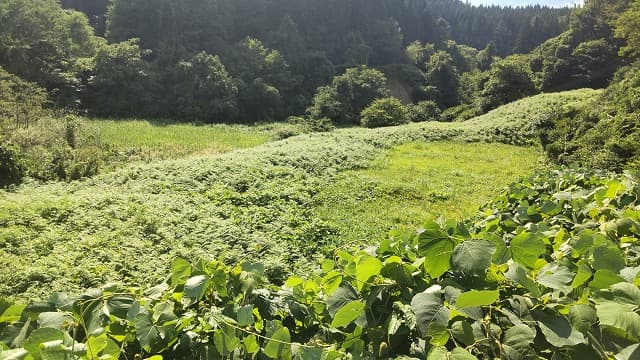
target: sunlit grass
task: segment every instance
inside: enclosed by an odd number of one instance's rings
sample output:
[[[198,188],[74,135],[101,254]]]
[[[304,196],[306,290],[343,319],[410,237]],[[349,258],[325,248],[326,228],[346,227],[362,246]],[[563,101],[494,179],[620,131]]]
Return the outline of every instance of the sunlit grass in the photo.
[[[445,218],[462,220],[472,215],[477,208],[499,193],[507,185],[530,173],[541,164],[542,151],[532,147],[518,147],[500,144],[445,142],[429,143],[410,143],[396,147],[380,158],[369,169],[346,172],[317,197],[317,215],[337,228],[341,242],[365,241],[382,238],[392,227],[417,228],[426,218],[436,219],[441,216]]]
[[[230,125],[222,124],[202,125],[183,123],[172,123],[152,122],[144,120],[95,120],[90,120],[90,124],[98,129],[102,143],[115,146],[116,150],[131,155],[135,155],[145,160],[178,158],[194,154],[213,154],[226,152],[240,148],[250,148],[267,142],[273,135],[270,129],[264,126]]]

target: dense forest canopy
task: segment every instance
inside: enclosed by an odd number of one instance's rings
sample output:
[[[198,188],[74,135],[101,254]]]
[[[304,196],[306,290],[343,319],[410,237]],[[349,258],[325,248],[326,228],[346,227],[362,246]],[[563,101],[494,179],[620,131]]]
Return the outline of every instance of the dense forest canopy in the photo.
[[[303,114],[312,103],[317,88],[331,83],[333,77],[352,67],[366,65],[381,70],[396,89],[393,94],[406,93],[405,102],[436,101],[441,108],[457,105],[470,99],[456,93],[467,84],[434,79],[447,73],[432,72],[433,85],[425,78],[430,55],[423,53],[420,59],[407,56],[407,48],[418,44],[448,53],[454,62],[449,67],[456,77],[476,69],[476,55],[483,56],[483,66],[489,66],[494,57],[528,52],[547,39],[562,33],[569,24],[570,10],[536,6],[505,8],[494,6],[474,6],[453,0],[376,0],[372,1],[264,0],[168,0],[100,1],[62,0],[62,8],[80,10],[87,18],[73,12],[64,12],[55,0],[10,0],[0,7],[0,14],[11,18],[0,32],[6,41],[0,43],[0,66],[47,89],[54,104],[104,116],[158,116],[166,118],[218,122],[234,120],[259,121]],[[66,18],[65,30],[49,33],[21,32],[20,28],[31,21],[31,28],[51,28]],[[19,48],[28,49],[30,62],[18,61]],[[37,50],[43,43],[50,44],[47,50]],[[47,66],[36,65],[37,61],[46,62]]]

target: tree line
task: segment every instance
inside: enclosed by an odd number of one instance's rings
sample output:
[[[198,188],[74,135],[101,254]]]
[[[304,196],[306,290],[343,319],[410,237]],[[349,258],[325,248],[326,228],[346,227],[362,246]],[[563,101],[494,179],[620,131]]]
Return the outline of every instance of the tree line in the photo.
[[[458,1],[338,0],[325,1],[311,0],[199,0],[179,1],[169,0],[99,1],[9,0],[0,5],[0,15],[4,21],[0,25],[0,66],[28,81],[36,83],[48,90],[53,104],[60,107],[71,107],[99,116],[158,116],[167,118],[216,122],[234,120],[259,121],[303,114],[310,105],[318,87],[331,83],[334,76],[343,74],[346,69],[366,65],[382,71],[390,82],[410,87],[406,102],[440,98],[426,94],[420,68],[407,54],[406,47],[417,42],[449,53],[459,66],[458,72],[470,71],[475,65],[475,48],[491,47],[490,57],[529,51],[546,39],[562,32],[569,22],[570,9],[553,9],[539,6],[522,8],[474,7]],[[445,108],[460,101],[437,101]],[[77,9],[83,12],[65,11],[62,7]]]

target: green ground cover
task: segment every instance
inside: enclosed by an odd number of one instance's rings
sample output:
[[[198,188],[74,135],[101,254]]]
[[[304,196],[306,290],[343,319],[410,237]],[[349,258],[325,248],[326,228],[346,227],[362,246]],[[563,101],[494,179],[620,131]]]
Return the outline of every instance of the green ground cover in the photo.
[[[0,267],[8,270],[0,273],[0,295],[32,299],[60,290],[75,291],[112,281],[146,285],[163,277],[174,258],[224,258],[227,263],[259,260],[265,263],[269,279],[277,283],[292,269],[309,269],[317,258],[343,244],[342,232],[354,239],[361,239],[367,235],[346,233],[347,225],[341,225],[329,217],[323,218],[317,215],[330,206],[331,188],[353,176],[367,176],[371,179],[391,177],[392,167],[385,171],[384,161],[403,149],[390,150],[404,144],[444,140],[460,142],[477,141],[498,141],[521,144],[535,143],[531,128],[522,126],[528,121],[515,116],[502,119],[504,131],[496,132],[499,122],[495,117],[484,122],[478,119],[465,123],[419,123],[381,129],[343,129],[329,133],[307,134],[223,154],[194,156],[183,159],[139,163],[86,180],[68,183],[26,184],[11,192],[0,192]],[[496,157],[514,160],[513,167],[537,163],[539,152],[514,147],[511,152],[504,147],[486,145],[497,150]],[[589,98],[596,92],[581,90],[555,95],[563,102],[572,97]],[[376,219],[367,219],[366,212],[364,217],[353,216],[354,220],[364,220],[365,225],[352,225],[368,228],[366,223],[376,221],[378,229],[386,231],[387,227]],[[388,194],[365,206],[384,206],[394,198]],[[432,197],[452,196],[453,191],[434,188]],[[533,103],[549,100],[550,94],[524,100]],[[519,108],[534,117],[533,107],[515,103]],[[526,172],[524,171],[503,177],[505,184]],[[452,152],[451,168],[459,167],[457,155]],[[505,157],[506,153],[520,154],[524,157]],[[422,179],[426,173],[415,172],[416,179]],[[403,187],[396,182],[381,187]],[[369,168],[364,173],[344,173]],[[350,210],[347,205],[341,211],[348,215]],[[487,196],[491,196],[500,189],[495,188]],[[485,165],[474,164],[478,171]],[[464,146],[459,143],[440,146]],[[354,195],[345,191],[345,198]]]
[[[427,218],[436,219],[440,217],[461,220],[468,218],[483,204],[488,201],[510,183],[529,174],[542,163],[542,152],[536,147],[517,147],[501,144],[446,142],[416,142],[398,146],[379,157],[368,168],[344,173],[318,194],[316,215],[337,229],[337,235],[343,243],[362,242],[381,237],[392,228],[416,229]]]
[[[258,126],[215,124],[170,123],[159,121],[135,120],[116,120],[90,119],[89,124],[98,129],[101,142],[115,146],[116,150],[132,156],[137,156],[144,160],[173,159],[195,154],[201,155],[222,153],[236,149],[253,147],[265,143],[273,137],[273,127],[267,126]]]

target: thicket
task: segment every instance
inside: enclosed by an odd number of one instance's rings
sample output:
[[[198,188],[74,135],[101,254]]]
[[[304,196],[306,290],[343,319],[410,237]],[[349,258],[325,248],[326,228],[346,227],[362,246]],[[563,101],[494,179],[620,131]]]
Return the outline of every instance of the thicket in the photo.
[[[589,109],[577,109],[567,114],[551,112],[543,119],[546,124],[545,129],[542,134],[543,145],[551,158],[561,163],[568,164],[574,163],[618,171],[628,168],[637,169],[640,163],[640,65],[636,65],[622,69],[618,74],[612,85],[608,87],[597,102],[597,108]]]
[[[390,97],[375,100],[367,107],[362,112],[360,118],[361,125],[368,128],[374,128],[378,127],[400,125],[409,122],[409,111],[406,106],[401,103],[398,99]]]
[[[220,261],[189,262],[181,258],[173,259],[167,281],[145,289],[108,286],[76,296],[53,294],[48,301],[26,305],[0,301],[1,356],[8,358],[77,356],[81,358],[155,358],[220,358],[231,357],[283,359],[345,358],[414,358],[443,359],[603,358],[632,359],[638,356],[640,337],[639,243],[635,235],[640,231],[640,191],[637,178],[580,171],[543,172],[514,185],[480,210],[476,218],[464,224],[453,221],[428,222],[417,232],[397,233],[363,250],[339,248],[304,276],[290,276],[282,286],[268,286],[263,265],[246,262],[228,265]]]
[[[56,115],[45,108],[47,101],[46,91],[35,84],[26,82],[0,68],[0,186],[19,184],[26,176],[40,180],[71,180],[97,174],[101,162],[107,153],[102,147],[96,134],[79,118],[69,115],[64,116]]]

